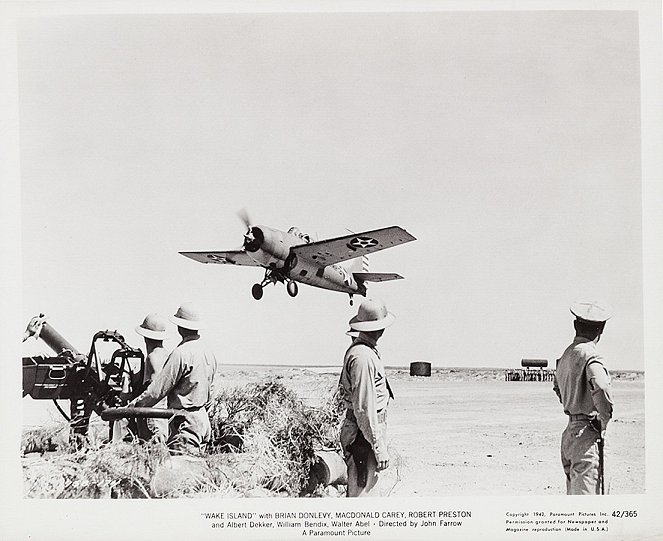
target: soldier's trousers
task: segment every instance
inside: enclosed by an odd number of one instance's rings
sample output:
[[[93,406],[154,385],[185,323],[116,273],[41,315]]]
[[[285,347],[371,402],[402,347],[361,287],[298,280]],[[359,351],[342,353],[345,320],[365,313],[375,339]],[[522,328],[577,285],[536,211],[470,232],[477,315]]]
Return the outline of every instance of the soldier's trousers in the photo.
[[[355,462],[355,458],[350,450],[360,431],[358,426],[352,415],[351,419],[346,417],[341,428],[340,439],[342,448],[347,466],[347,474],[348,478],[347,491],[347,497],[354,497],[380,496],[379,475],[377,471],[377,461],[374,453],[372,449],[368,450],[364,465],[359,467]],[[383,438],[386,431],[386,423],[380,422],[377,427]],[[363,485],[359,478],[364,476],[365,482]]]
[[[177,415],[170,421],[169,428],[169,437],[167,442],[167,446],[173,454],[187,454],[198,455],[202,453],[211,436],[211,427],[209,417],[205,408],[189,411],[182,410],[182,413]]]
[[[153,439],[162,442],[166,442],[169,432],[168,423],[168,419],[162,418],[138,418],[136,420],[138,432],[138,437],[143,440],[148,441]]]
[[[566,478],[567,495],[595,495],[599,493],[599,458],[598,441],[601,435],[590,423],[589,418],[580,420],[570,420],[562,435],[561,446],[561,459]]]

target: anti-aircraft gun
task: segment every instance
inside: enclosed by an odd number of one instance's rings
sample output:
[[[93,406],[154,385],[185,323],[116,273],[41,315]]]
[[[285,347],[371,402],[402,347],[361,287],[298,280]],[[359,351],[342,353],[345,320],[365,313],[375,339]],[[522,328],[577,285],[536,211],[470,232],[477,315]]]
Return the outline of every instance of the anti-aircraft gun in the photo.
[[[54,352],[54,356],[40,355],[22,358],[23,394],[39,400],[53,400],[56,407],[70,423],[73,434],[86,435],[89,427],[90,417],[93,411],[101,416],[104,411],[113,411],[127,401],[137,396],[142,391],[145,363],[142,351],[131,347],[117,331],[100,331],[94,334],[88,355],[82,354],[48,323],[44,315],[40,314],[31,320],[25,332],[23,340],[35,336],[45,342]],[[107,343],[115,348],[109,356],[104,356],[98,349],[99,343]],[[70,400],[69,416],[58,404],[58,400]]]

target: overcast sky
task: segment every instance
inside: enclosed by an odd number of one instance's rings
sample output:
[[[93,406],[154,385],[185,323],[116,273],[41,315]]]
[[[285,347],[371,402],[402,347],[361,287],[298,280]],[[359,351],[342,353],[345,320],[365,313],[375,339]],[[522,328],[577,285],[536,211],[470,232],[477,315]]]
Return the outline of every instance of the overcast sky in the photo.
[[[552,365],[574,336],[569,305],[579,295],[605,299],[615,310],[600,346],[611,369],[644,369],[643,328],[639,58],[637,13],[624,11],[495,12],[83,16],[24,19],[18,28],[18,63],[22,216],[23,319],[44,312],[54,327],[85,353],[96,330],[117,328],[134,347],[143,345],[134,328],[148,312],[174,313],[181,301],[194,301],[202,307],[209,327],[204,334],[216,347],[220,363],[340,364],[348,343],[347,322],[356,312],[345,295],[303,286],[292,300],[281,285],[266,288],[262,301],[253,300],[250,287],[263,278],[263,270],[200,264],[177,254],[185,250],[224,250],[240,247],[244,228],[235,212],[247,207],[253,222],[285,230],[294,225],[321,239],[391,225],[401,225],[419,240],[372,256],[370,271],[401,273],[405,281],[369,285],[369,294],[383,298],[398,319],[380,341],[385,364],[406,366],[417,359],[439,366],[516,367],[522,358],[547,358]],[[34,342],[24,348],[29,354],[48,349]],[[177,344],[175,327],[168,348]]]

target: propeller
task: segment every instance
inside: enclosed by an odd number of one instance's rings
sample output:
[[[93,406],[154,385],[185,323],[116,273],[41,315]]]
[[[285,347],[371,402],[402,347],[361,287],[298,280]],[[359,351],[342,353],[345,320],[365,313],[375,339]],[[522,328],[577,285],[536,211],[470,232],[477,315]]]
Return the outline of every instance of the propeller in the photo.
[[[254,240],[254,236],[252,232],[251,219],[246,208],[243,208],[237,212],[237,215],[242,222],[246,228],[246,233],[244,233],[244,239],[243,246],[244,248]]]
[[[241,210],[237,212],[237,214],[240,219],[244,224],[246,228],[250,230],[251,226],[251,220],[246,209],[247,208],[242,208]]]
[[[252,226],[250,217],[245,207],[236,213],[240,219],[247,229],[247,230],[244,236],[243,248],[248,251],[254,252],[258,250],[264,239],[259,228],[255,228]]]

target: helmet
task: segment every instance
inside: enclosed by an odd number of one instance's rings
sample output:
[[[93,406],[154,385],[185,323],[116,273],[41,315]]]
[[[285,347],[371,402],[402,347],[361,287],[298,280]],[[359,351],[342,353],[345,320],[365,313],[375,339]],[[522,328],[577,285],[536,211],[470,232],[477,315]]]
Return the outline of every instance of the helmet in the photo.
[[[175,315],[169,318],[173,323],[180,327],[192,330],[199,330],[205,328],[197,306],[194,303],[188,302],[182,304],[178,309]]]
[[[387,310],[386,304],[382,300],[366,299],[361,304],[358,310],[358,314],[349,321],[350,329],[356,331],[363,331],[367,332],[381,330],[386,328],[392,324],[395,320],[395,316]]]
[[[137,326],[135,329],[138,334],[147,338],[158,340],[164,340],[166,337],[166,328],[167,322],[166,318],[159,314],[155,313],[150,313],[145,318],[141,325]]]

